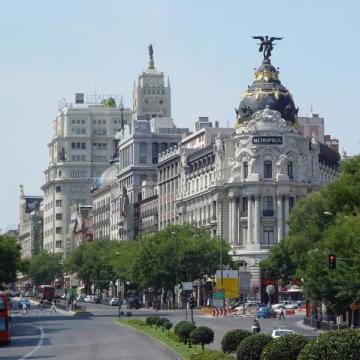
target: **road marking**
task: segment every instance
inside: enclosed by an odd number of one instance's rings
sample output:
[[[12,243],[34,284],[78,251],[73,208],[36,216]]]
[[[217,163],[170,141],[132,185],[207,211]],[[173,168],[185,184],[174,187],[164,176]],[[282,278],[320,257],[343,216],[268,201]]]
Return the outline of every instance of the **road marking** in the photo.
[[[20,360],[24,360],[28,358],[36,352],[36,351],[40,349],[40,348],[43,344],[44,340],[44,332],[42,327],[41,326],[39,327],[41,335],[38,343],[36,347],[28,353],[21,358]]]

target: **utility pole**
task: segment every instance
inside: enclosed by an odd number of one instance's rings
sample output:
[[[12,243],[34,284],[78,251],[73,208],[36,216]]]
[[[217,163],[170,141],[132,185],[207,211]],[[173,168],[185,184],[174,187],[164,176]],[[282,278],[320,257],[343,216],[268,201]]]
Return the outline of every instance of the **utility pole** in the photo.
[[[224,284],[223,279],[223,244],[224,240],[223,235],[223,229],[224,225],[223,220],[223,208],[224,202],[222,198],[221,205],[221,238],[220,257],[220,261],[221,285],[222,291],[223,289]],[[223,307],[224,309],[225,307],[225,292],[224,290]]]

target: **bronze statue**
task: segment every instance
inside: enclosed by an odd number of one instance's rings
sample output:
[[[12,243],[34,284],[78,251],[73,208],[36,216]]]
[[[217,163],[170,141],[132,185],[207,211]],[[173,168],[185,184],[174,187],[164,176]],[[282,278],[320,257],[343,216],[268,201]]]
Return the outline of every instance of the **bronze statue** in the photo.
[[[151,43],[148,48],[149,48],[149,51],[150,61],[153,61],[153,47]]]
[[[269,59],[271,55],[271,51],[273,50],[273,41],[276,40],[280,40],[284,38],[280,37],[270,37],[270,39],[267,35],[265,36],[253,36],[253,39],[257,39],[261,41],[259,49],[259,52],[263,52],[264,60],[268,60]]]

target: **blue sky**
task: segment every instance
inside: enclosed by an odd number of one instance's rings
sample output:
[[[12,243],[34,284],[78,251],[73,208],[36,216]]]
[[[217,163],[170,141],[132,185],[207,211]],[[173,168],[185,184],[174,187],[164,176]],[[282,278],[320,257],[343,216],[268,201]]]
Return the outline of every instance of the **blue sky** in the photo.
[[[63,96],[71,101],[75,92],[93,93],[94,89],[101,94],[123,94],[126,106],[130,106],[133,83],[137,76],[147,65],[147,45],[153,43],[156,68],[169,75],[172,89],[172,115],[178,125],[191,127],[198,116],[208,116],[213,120],[219,120],[223,126],[234,124],[234,108],[238,106],[241,94],[253,78],[253,69],[261,64],[261,56],[251,35],[285,36],[273,52],[272,63],[279,68],[281,81],[292,93],[301,115],[308,115],[311,108],[325,118],[326,132],[340,139],[340,146],[350,154],[359,154],[360,143],[357,105],[359,101],[359,44],[356,39],[359,32],[360,4],[356,1],[303,0],[293,1],[210,1],[162,0],[132,1],[21,1],[2,2],[0,17],[0,98],[1,110],[0,155],[1,175],[0,198],[0,228],[5,230],[8,225],[18,223],[18,208],[19,184],[24,184],[25,194],[40,195],[48,156],[47,145],[51,135],[51,122],[57,113],[57,102]]]

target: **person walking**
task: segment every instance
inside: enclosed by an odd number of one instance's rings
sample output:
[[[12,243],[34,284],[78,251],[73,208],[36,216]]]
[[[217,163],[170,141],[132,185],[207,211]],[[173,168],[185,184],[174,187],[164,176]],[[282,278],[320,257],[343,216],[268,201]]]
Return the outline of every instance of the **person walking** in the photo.
[[[43,299],[41,299],[39,305],[40,310],[42,311],[44,307],[44,304]]]
[[[51,313],[55,312],[56,313],[57,312],[56,309],[55,301],[53,299],[51,307]]]
[[[284,321],[285,319],[284,313],[285,314],[284,308],[281,307],[280,309],[279,320],[282,318]]]
[[[28,311],[26,303],[23,303],[22,309],[23,307],[23,313],[24,315],[28,313]]]

